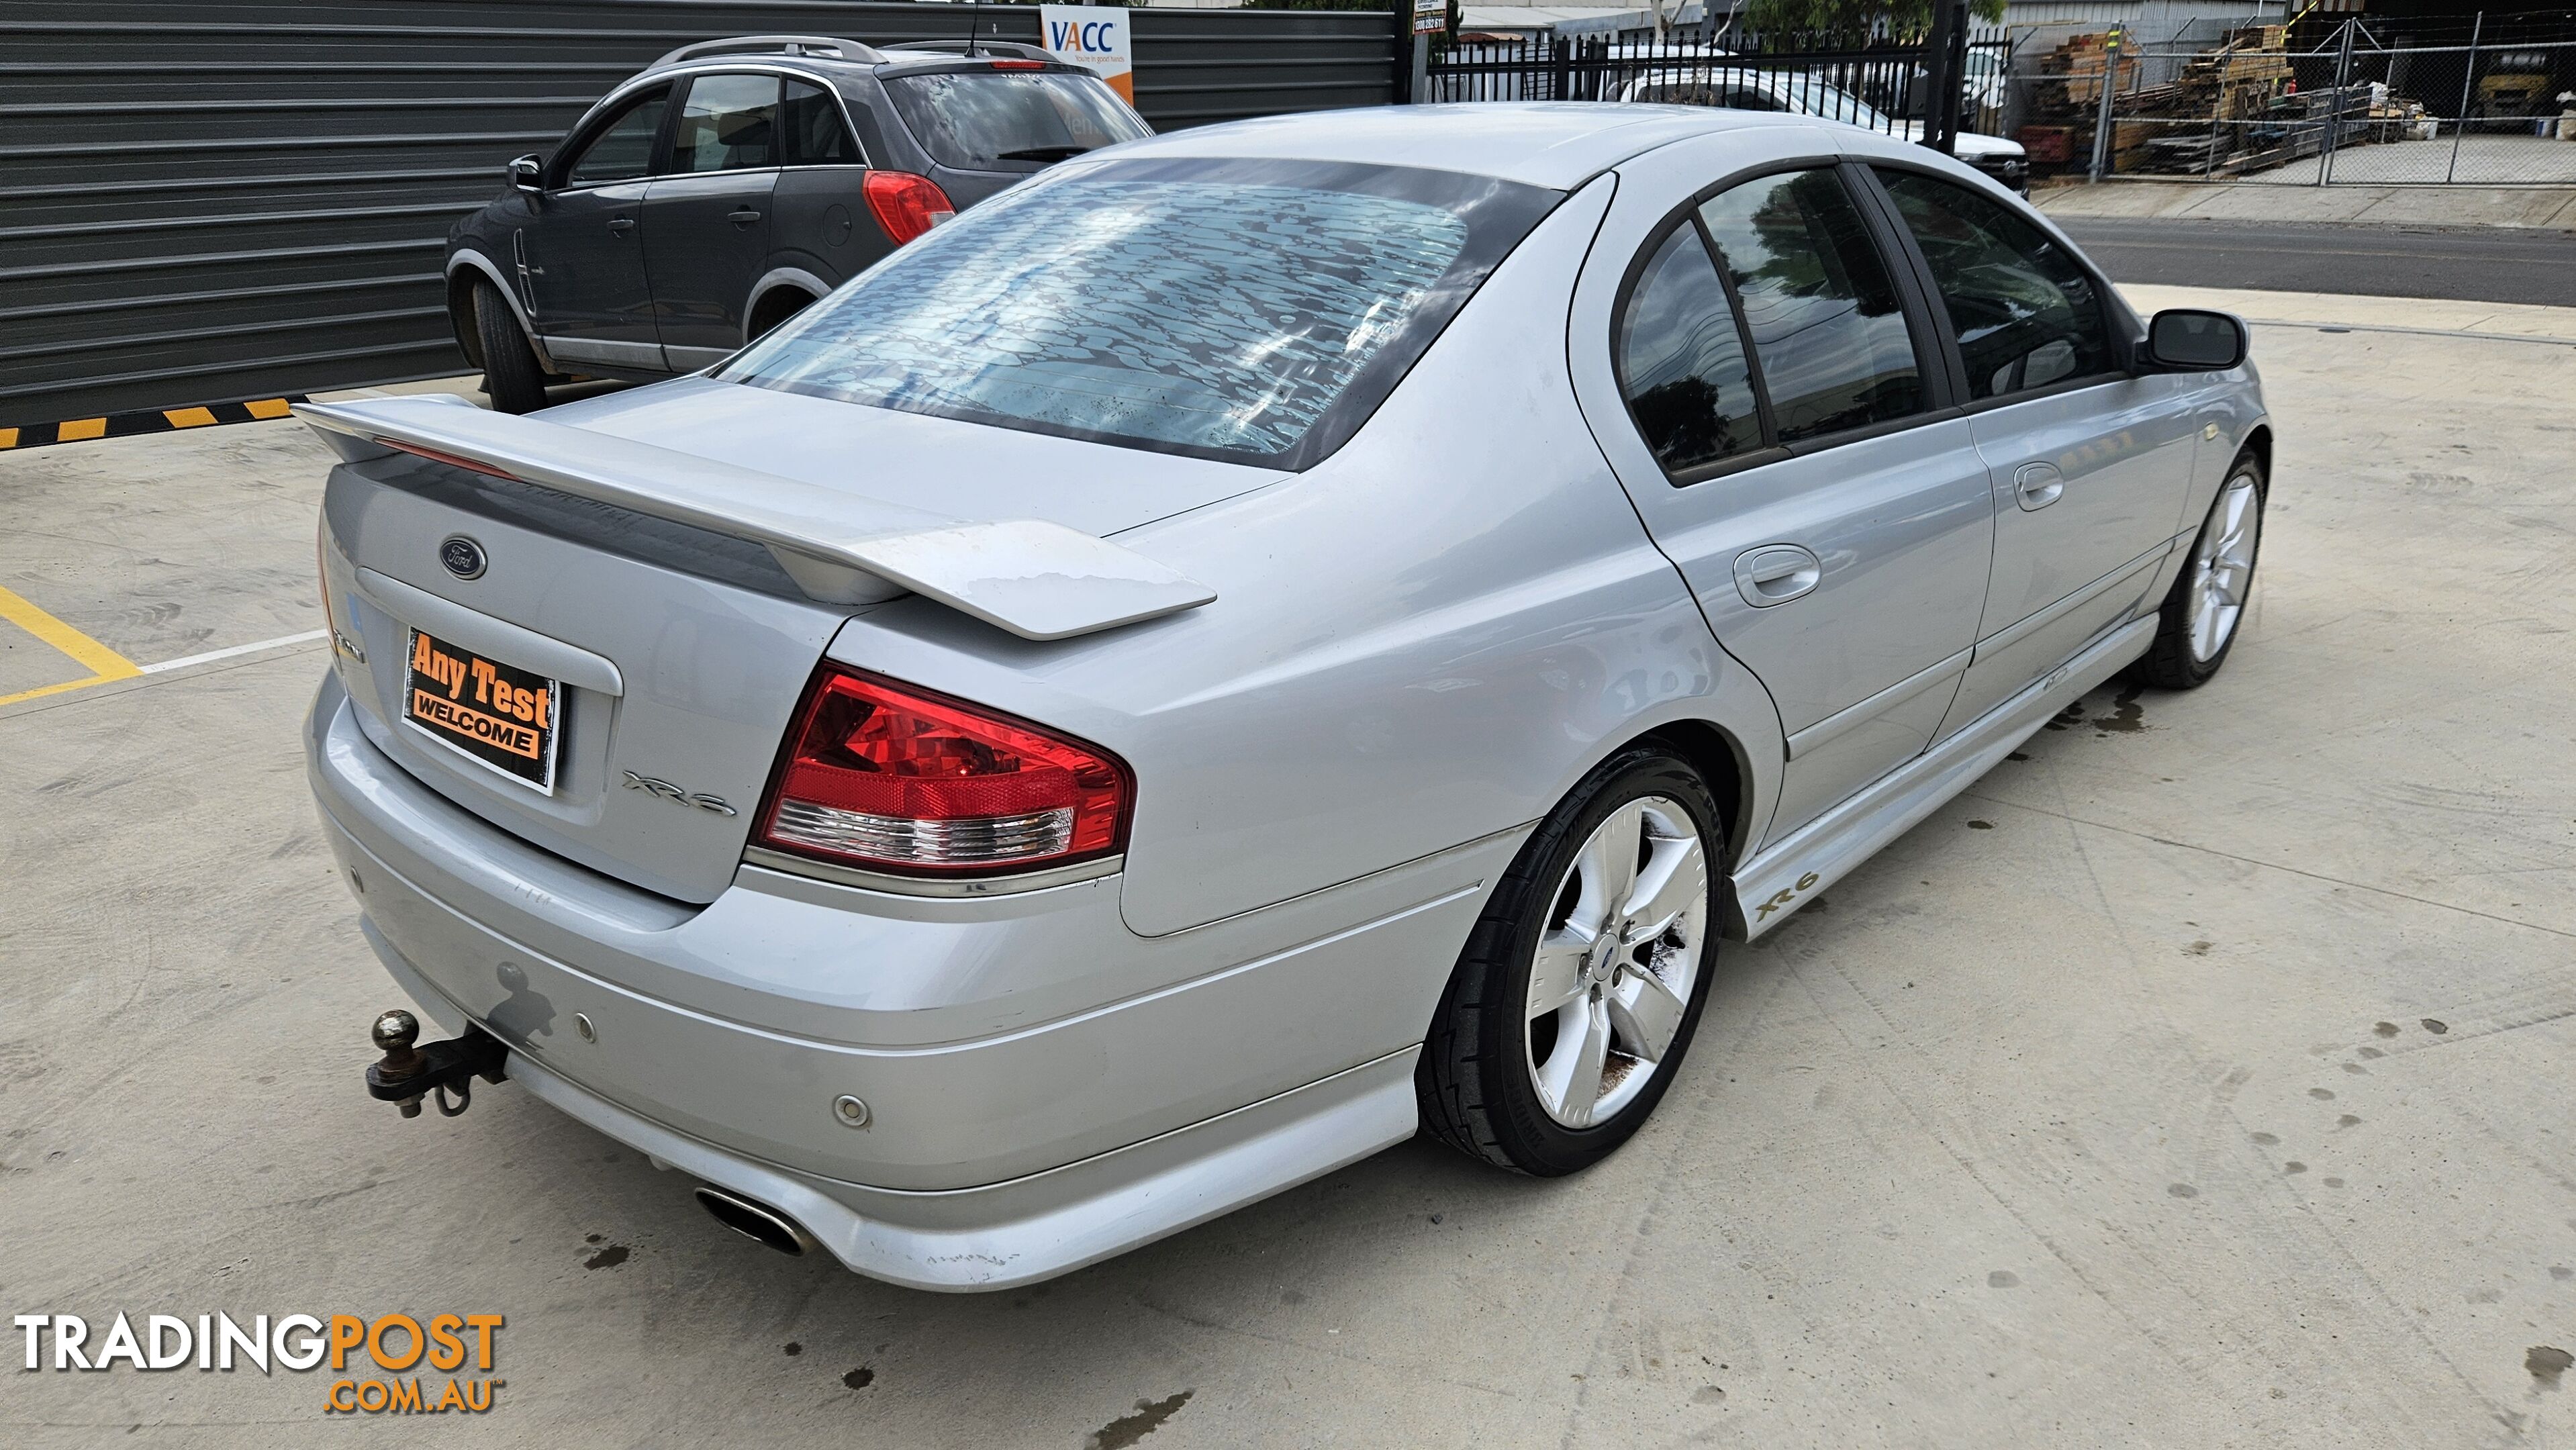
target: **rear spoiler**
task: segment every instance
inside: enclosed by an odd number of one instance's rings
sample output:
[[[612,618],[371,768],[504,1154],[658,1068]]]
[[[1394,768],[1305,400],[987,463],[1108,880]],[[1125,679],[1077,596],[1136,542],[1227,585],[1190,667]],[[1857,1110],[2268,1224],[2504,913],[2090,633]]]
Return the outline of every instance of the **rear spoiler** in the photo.
[[[765,545],[801,591],[819,602],[869,604],[916,592],[1023,638],[1045,642],[1097,632],[1203,605],[1216,598],[1214,591],[1116,543],[1044,520],[973,522],[570,426],[484,411],[451,394],[294,406],[293,410],[351,463],[406,451]]]

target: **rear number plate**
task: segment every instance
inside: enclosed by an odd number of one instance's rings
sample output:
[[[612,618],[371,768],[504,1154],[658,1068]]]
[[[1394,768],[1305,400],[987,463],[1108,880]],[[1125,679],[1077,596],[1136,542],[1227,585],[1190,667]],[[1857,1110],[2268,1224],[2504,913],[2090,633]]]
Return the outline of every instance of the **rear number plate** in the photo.
[[[558,681],[488,658],[413,629],[406,669],[404,720],[434,740],[523,785],[552,795],[561,691]]]

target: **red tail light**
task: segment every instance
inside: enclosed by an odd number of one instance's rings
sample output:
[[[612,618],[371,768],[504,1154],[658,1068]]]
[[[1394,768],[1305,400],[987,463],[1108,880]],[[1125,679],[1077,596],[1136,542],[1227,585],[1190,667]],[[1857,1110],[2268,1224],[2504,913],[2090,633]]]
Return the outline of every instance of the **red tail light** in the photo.
[[[924,234],[934,226],[953,219],[957,208],[935,182],[918,174],[889,170],[871,170],[865,176],[862,193],[874,219],[898,247]]]
[[[1037,71],[1046,69],[1047,62],[1030,59],[997,59],[990,62],[992,69],[1003,71]]]
[[[759,819],[755,842],[776,850],[873,870],[916,875],[986,874],[1059,866],[1111,854],[1121,848],[1132,790],[1128,769],[1108,753],[1039,727],[879,679],[827,668],[810,691]]]

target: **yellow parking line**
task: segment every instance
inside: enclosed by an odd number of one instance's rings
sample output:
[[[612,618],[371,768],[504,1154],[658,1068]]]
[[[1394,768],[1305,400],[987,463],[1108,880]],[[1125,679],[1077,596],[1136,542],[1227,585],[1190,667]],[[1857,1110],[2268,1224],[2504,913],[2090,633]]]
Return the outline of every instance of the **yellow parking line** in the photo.
[[[212,425],[217,421],[212,411],[204,406],[165,410],[162,415],[174,429],[181,429]]]
[[[106,430],[107,420],[103,417],[65,421],[59,424],[57,430],[57,441],[77,441],[102,438]]]
[[[247,411],[256,419],[274,419],[290,416],[291,407],[283,398],[250,401],[244,404]]]
[[[0,619],[15,625],[92,672],[90,677],[0,696],[0,706],[111,681],[137,677],[144,673],[137,665],[47,613],[5,587],[0,587]]]

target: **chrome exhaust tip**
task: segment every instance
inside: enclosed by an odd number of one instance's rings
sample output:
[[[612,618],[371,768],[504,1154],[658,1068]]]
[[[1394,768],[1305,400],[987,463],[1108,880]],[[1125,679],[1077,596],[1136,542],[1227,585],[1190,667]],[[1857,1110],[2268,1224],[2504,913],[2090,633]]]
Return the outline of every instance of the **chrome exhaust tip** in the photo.
[[[696,1199],[716,1220],[732,1230],[789,1256],[802,1256],[815,1241],[794,1221],[767,1205],[713,1185],[701,1184],[694,1189]]]

